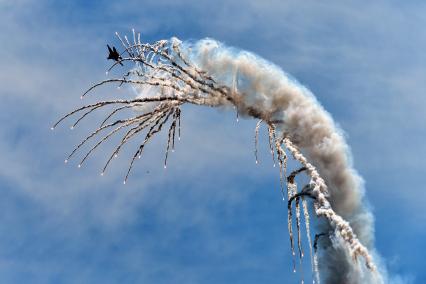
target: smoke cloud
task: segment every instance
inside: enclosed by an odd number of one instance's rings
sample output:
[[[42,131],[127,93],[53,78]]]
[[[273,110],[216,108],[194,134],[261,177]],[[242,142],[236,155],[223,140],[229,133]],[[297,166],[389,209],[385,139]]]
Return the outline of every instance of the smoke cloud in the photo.
[[[79,168],[96,148],[123,129],[127,131],[107,161],[101,175],[127,142],[144,133],[145,138],[132,157],[124,182],[125,183],[137,158],[141,158],[145,145],[170,122],[164,164],[166,168],[169,151],[174,151],[175,137],[180,138],[181,105],[188,104],[215,107],[233,107],[241,115],[260,119],[255,128],[255,146],[261,122],[268,126],[269,144],[274,163],[279,162],[282,199],[288,199],[288,226],[294,268],[296,272],[296,246],[300,263],[304,255],[301,239],[301,223],[303,215],[315,283],[321,280],[319,270],[324,271],[322,278],[326,283],[337,284],[345,283],[354,284],[363,283],[378,284],[383,283],[387,273],[381,266],[377,269],[380,258],[375,254],[373,216],[363,202],[364,189],[362,179],[352,166],[349,148],[340,130],[310,91],[278,67],[251,53],[228,47],[212,39],[206,39],[194,42],[182,42],[176,38],[158,41],[152,44],[142,43],[133,30],[133,43],[117,35],[125,50],[120,54],[112,53],[111,58],[116,61],[109,70],[118,64],[135,63],[133,67],[120,78],[107,79],[92,86],[83,94],[82,98],[95,88],[108,83],[130,85],[138,94],[134,100],[122,100],[102,101],[79,108],[62,117],[52,128],[73,115],[80,114],[72,128],[93,111],[109,106],[113,108],[97,129],[86,137],[69,155],[65,163],[90,140],[97,138],[103,131],[110,130],[86,154],[80,162]],[[324,241],[315,237],[312,251],[308,198],[312,203],[314,212],[319,218],[319,230]],[[287,154],[292,156],[302,167],[287,176]],[[117,113],[130,108],[134,110],[135,116],[110,122]],[[299,191],[295,178],[298,174],[306,174],[311,181]],[[293,234],[293,202],[295,206],[296,232],[296,243]],[[257,147],[255,153],[257,163]]]
[[[255,109],[259,116],[268,121],[284,121],[277,125],[277,130],[286,134],[297,147],[302,150],[309,160],[318,170],[319,174],[324,180],[327,186],[328,194],[327,198],[334,211],[349,223],[360,242],[370,250],[374,250],[373,242],[374,238],[373,218],[371,212],[362,203],[364,191],[362,177],[353,169],[350,155],[350,151],[340,130],[333,121],[331,117],[318,102],[311,92],[278,67],[249,52],[229,48],[218,42],[211,39],[206,39],[193,43],[186,43],[184,49],[191,50],[190,57],[192,62],[199,68],[205,71],[220,83],[230,87],[236,95],[235,101],[239,114],[250,115]],[[334,238],[331,245],[323,250],[320,262],[322,267],[328,270],[326,283],[384,283],[379,274],[366,271],[364,267],[355,263],[340,238]],[[324,223],[322,230],[330,230],[328,223]]]

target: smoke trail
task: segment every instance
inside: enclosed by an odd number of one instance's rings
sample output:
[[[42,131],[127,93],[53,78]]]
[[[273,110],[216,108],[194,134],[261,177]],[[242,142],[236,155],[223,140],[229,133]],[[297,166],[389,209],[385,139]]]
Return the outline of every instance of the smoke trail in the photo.
[[[136,36],[133,30],[133,44],[117,35],[125,49],[111,68],[128,61],[136,63],[136,67],[124,74],[122,78],[108,79],[96,84],[84,93],[82,98],[96,87],[109,83],[130,84],[140,95],[134,100],[124,100],[102,101],[76,109],[60,119],[51,129],[67,118],[85,111],[72,126],[76,126],[80,121],[92,112],[105,106],[115,107],[102,122],[99,128],[86,137],[69,155],[66,162],[89,140],[93,139],[106,129],[112,130],[89,150],[80,163],[79,167],[98,146],[122,129],[128,130],[107,161],[102,171],[102,175],[112,160],[126,143],[147,129],[144,140],[132,157],[124,182],[125,183],[136,159],[141,157],[145,145],[170,121],[164,167],[166,167],[169,150],[174,148],[176,127],[180,139],[180,127],[181,105],[187,103],[214,107],[233,106],[239,114],[261,119],[255,129],[255,154],[257,162],[257,137],[261,121],[267,124],[271,154],[275,164],[274,145],[280,169],[281,192],[284,200],[284,181],[287,181],[288,213],[288,224],[294,268],[295,264],[294,238],[292,224],[292,200],[296,203],[296,221],[298,246],[300,262],[303,255],[301,244],[301,218],[300,197],[305,217],[305,225],[310,243],[309,215],[303,196],[314,199],[314,213],[321,218],[321,230],[330,232],[330,246],[326,247],[318,260],[316,239],[313,261],[314,272],[319,283],[318,263],[329,271],[325,276],[326,283],[383,283],[381,275],[377,272],[368,248],[373,250],[373,222],[371,213],[362,205],[362,179],[352,168],[347,144],[328,113],[324,110],[311,93],[279,68],[250,53],[229,48],[210,38],[196,42],[182,42],[175,38],[168,41],[163,40],[150,44],[140,42],[140,35]],[[127,108],[133,108],[138,113],[130,118],[107,123],[116,113]],[[301,164],[301,168],[293,172],[286,178],[287,159],[286,150]],[[305,172],[311,179],[309,184],[299,193],[294,178],[300,172]],[[366,266],[357,262],[361,257]],[[121,57],[126,52],[130,57]]]
[[[312,269],[313,283],[315,283],[315,278],[316,268],[314,264],[313,254],[312,249],[312,244],[310,228],[310,217],[308,208],[308,204],[305,198],[303,196],[302,199],[302,204],[303,212],[305,220],[306,234],[308,242],[309,247],[310,257]]]
[[[328,193],[327,199],[335,212],[350,223],[354,233],[365,246],[372,248],[373,232],[373,222],[371,213],[362,205],[363,189],[362,179],[352,167],[349,155],[349,149],[343,137],[330,116],[316,100],[312,93],[277,67],[251,53],[228,48],[214,40],[207,39],[194,43],[183,44],[188,48],[192,48],[190,55],[191,60],[199,68],[205,71],[224,85],[228,85],[232,82],[236,82],[234,101],[240,114],[261,117],[268,121],[281,120],[285,123],[277,124],[277,129],[288,136],[293,143],[305,153],[309,159],[317,168],[327,185]],[[344,245],[337,241],[324,251],[321,261],[331,270],[327,274],[326,283],[382,283],[382,278],[376,273],[370,273],[360,266],[356,265]]]

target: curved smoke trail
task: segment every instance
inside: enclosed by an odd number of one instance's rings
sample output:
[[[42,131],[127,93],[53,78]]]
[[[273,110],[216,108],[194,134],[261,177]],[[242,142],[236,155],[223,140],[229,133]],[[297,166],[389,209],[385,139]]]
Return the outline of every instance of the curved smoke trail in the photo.
[[[210,39],[206,39],[195,43],[186,44],[186,48],[191,50],[190,58],[200,70],[205,70],[222,84],[235,88],[236,93],[240,94],[235,101],[239,114],[249,114],[253,108],[269,121],[281,120],[285,123],[278,124],[279,130],[291,137],[291,141],[305,153],[310,161],[314,164],[327,185],[329,195],[327,198],[335,212],[349,222],[354,232],[363,245],[373,248],[374,231],[372,215],[362,203],[363,191],[363,180],[352,167],[349,149],[340,131],[330,116],[317,101],[311,92],[292,78],[278,67],[249,52],[229,48],[218,42]],[[321,258],[324,267],[328,270],[326,283],[379,283],[383,281],[379,275],[360,271],[360,267],[353,262],[344,245],[335,239],[331,247],[326,248]],[[325,230],[329,230],[328,224],[324,224]]]
[[[304,257],[300,239],[301,203],[310,247],[309,212],[306,197],[313,200],[313,210],[317,216],[322,217],[320,225],[322,233],[315,236],[313,256],[310,246],[311,259],[317,282],[319,282],[318,265],[326,272],[323,276],[326,283],[338,284],[345,283],[383,283],[382,277],[375,267],[371,252],[374,253],[373,240],[373,216],[362,203],[363,193],[363,180],[352,167],[348,147],[341,133],[330,116],[317,101],[311,92],[276,66],[251,53],[230,48],[212,39],[206,39],[195,42],[182,42],[175,38],[159,41],[153,44],[141,43],[140,36],[133,33],[133,44],[117,35],[125,50],[120,54],[111,55],[117,61],[112,67],[129,61],[137,64],[121,78],[105,80],[96,84],[84,93],[82,97],[98,86],[108,83],[130,84],[140,95],[134,100],[101,101],[75,110],[61,118],[53,127],[72,115],[86,111],[74,124],[72,128],[94,110],[107,106],[115,107],[96,130],[84,139],[69,155],[65,163],[89,140],[93,139],[106,129],[114,128],[94,145],[80,162],[79,167],[98,146],[123,129],[128,130],[107,161],[102,174],[120,150],[128,141],[146,131],[146,136],[131,160],[125,183],[136,158],[140,158],[145,145],[170,120],[165,166],[170,148],[174,149],[175,136],[180,137],[180,106],[186,103],[216,107],[234,106],[239,114],[258,118],[268,126],[271,151],[275,147],[282,183],[286,180],[289,215],[289,229],[292,251],[295,256],[292,226],[292,201],[296,204],[297,243],[300,260]],[[284,179],[287,160],[286,150],[303,166]],[[130,118],[107,122],[117,113],[125,109],[135,109],[138,114]],[[304,171],[312,180],[298,193],[295,176]],[[321,255],[316,254],[320,235],[328,237],[329,246],[324,246]],[[260,121],[256,126],[256,146]],[[357,262],[361,258],[364,264]],[[128,57],[120,57],[126,53]]]

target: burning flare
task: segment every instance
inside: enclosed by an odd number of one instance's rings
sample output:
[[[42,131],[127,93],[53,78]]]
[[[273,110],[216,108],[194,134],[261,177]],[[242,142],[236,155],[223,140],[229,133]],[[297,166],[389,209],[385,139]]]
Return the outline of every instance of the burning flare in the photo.
[[[214,40],[207,39],[196,42],[182,42],[176,38],[161,40],[151,44],[141,42],[140,35],[133,31],[133,42],[116,34],[125,49],[108,71],[120,64],[133,63],[134,67],[119,78],[107,79],[92,86],[83,94],[82,98],[99,86],[112,83],[120,86],[124,84],[132,86],[140,95],[136,99],[102,101],[81,107],[62,117],[52,128],[71,116],[80,115],[72,125],[72,129],[84,118],[94,111],[109,106],[114,107],[96,129],[78,144],[65,161],[71,159],[89,140],[100,139],[85,155],[79,163],[80,167],[100,145],[123,129],[127,131],[109,157],[102,170],[102,175],[114,157],[118,155],[123,146],[133,138],[143,134],[145,138],[130,160],[124,183],[128,178],[136,159],[141,157],[145,145],[168,124],[167,146],[165,152],[164,167],[166,167],[169,151],[174,150],[176,137],[180,138],[181,105],[192,104],[213,107],[233,106],[238,114],[259,119],[255,129],[255,163],[259,163],[257,151],[259,129],[262,123],[267,127],[271,154],[275,165],[278,161],[282,198],[288,198],[288,224],[294,272],[296,268],[292,207],[294,200],[296,216],[297,248],[301,271],[304,254],[301,241],[302,219],[303,214],[313,273],[313,283],[320,281],[318,262],[329,268],[324,278],[327,283],[383,283],[381,276],[376,270],[372,257],[367,247],[372,247],[372,224],[371,215],[362,204],[362,180],[352,168],[348,155],[348,146],[329,115],[318,103],[312,93],[277,67],[250,53],[229,48]],[[312,249],[309,208],[311,203],[311,210],[319,219],[320,226],[331,232],[328,240],[333,244],[324,250],[318,261],[318,239],[320,235],[316,235]],[[300,164],[301,168],[287,176],[287,152]],[[114,115],[126,109],[136,110],[136,114],[130,118],[113,120]],[[311,181],[299,191],[295,178],[303,172]],[[365,267],[356,261],[361,258]]]

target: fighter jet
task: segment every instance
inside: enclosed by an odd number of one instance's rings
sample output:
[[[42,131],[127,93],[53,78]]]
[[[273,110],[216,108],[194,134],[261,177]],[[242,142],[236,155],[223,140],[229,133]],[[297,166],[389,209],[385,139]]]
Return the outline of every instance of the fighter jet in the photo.
[[[108,57],[107,58],[107,59],[111,59],[118,62],[119,64],[123,66],[122,61],[121,63],[122,58],[119,54],[114,46],[113,46],[112,50],[111,47],[107,44],[108,49],[109,53]]]

